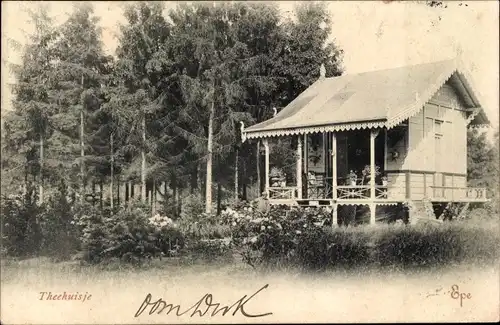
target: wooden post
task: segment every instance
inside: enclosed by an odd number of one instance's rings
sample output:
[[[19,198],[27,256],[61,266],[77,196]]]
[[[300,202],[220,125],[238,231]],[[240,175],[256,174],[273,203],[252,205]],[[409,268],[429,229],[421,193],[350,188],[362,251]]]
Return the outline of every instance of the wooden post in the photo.
[[[338,227],[338,204],[334,203],[332,207],[333,207],[332,214],[332,228]]]
[[[308,176],[309,166],[308,162],[309,158],[309,150],[308,135],[304,133],[303,152],[303,173]],[[308,182],[306,182],[305,191],[303,191],[302,195],[306,197],[310,196],[309,195],[309,186]]]
[[[337,184],[337,146],[336,133],[332,132],[332,153],[331,151],[332,159],[332,199],[336,201],[337,195],[337,188],[336,190]],[[336,212],[336,203],[334,206]]]
[[[308,135],[306,134],[304,134],[303,150],[304,154],[303,153],[304,160],[303,158],[304,164],[303,162],[304,169],[304,173],[308,174],[308,149],[309,151],[308,144]]]
[[[387,140],[387,128],[384,128],[384,173],[387,169],[387,159],[388,155]]]
[[[378,133],[378,130],[371,130],[370,137],[370,202],[371,200],[370,207],[370,223],[371,225],[375,224],[375,212],[376,206],[374,203],[376,195],[375,190],[375,139]]]
[[[261,178],[260,167],[261,163],[260,154],[260,140],[257,140],[256,151],[256,165],[257,171],[256,169],[257,175],[257,180],[258,196],[260,196],[262,192],[262,188],[261,183],[262,185]]]
[[[298,199],[302,199],[302,139],[300,135],[298,135],[297,138],[297,165],[296,163],[297,169],[297,195]]]
[[[266,138],[263,142],[265,149],[265,190],[267,198],[269,198],[269,154],[269,144],[267,139]]]

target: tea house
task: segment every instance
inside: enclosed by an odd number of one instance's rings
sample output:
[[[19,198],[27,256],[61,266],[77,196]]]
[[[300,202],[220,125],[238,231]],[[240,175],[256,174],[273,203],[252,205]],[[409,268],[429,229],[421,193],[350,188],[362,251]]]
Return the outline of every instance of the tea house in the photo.
[[[470,202],[483,202],[487,201],[485,188],[467,188],[467,128],[489,126],[490,122],[481,105],[480,95],[473,89],[470,77],[457,59],[370,72],[326,78],[322,66],[320,78],[285,107],[276,112],[274,117],[246,128],[242,125],[242,141],[252,141],[262,148],[264,191],[272,205],[329,206],[333,212],[333,224],[337,223],[338,209],[344,206],[364,206],[369,212],[369,224],[375,224],[380,207],[391,205],[405,206],[410,220],[415,213],[430,204],[443,207],[450,204],[459,204],[465,208]],[[270,163],[270,157],[284,139],[293,144],[293,175],[282,175],[279,166]]]

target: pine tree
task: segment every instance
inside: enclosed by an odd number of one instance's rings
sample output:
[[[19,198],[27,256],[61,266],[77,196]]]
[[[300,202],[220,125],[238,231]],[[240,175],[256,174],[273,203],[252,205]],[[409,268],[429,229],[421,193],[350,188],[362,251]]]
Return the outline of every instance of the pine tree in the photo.
[[[53,76],[52,61],[53,56],[52,47],[54,36],[51,19],[48,14],[48,6],[40,5],[34,10],[27,10],[35,29],[34,34],[28,36],[28,45],[17,48],[22,50],[22,61],[20,65],[10,64],[16,77],[16,82],[13,88],[15,95],[12,112],[8,113],[2,129],[2,152],[8,155],[2,155],[2,167],[12,169],[3,171],[4,175],[9,174],[13,177],[12,181],[28,182],[28,175],[39,184],[38,198],[43,202],[44,198],[44,180],[49,169],[45,168],[46,160],[44,153],[47,138],[51,134],[50,123],[51,117],[54,111],[54,106],[48,87]],[[25,179],[21,180],[19,172],[23,169]]]
[[[117,52],[118,61],[117,65],[118,75],[122,78],[117,95],[128,101],[127,105],[121,108],[117,113],[122,125],[127,125],[132,132],[127,144],[123,149],[122,153],[130,164],[127,174],[134,175],[137,170],[137,153],[140,152],[140,170],[142,189],[141,194],[142,200],[146,201],[146,185],[148,170],[146,165],[147,157],[153,145],[148,141],[150,124],[158,111],[162,109],[164,101],[161,90],[162,86],[163,70],[163,58],[159,55],[169,34],[169,26],[162,15],[163,4],[155,2],[143,2],[126,6],[125,13],[127,24],[121,26],[121,35]]]
[[[66,154],[66,162],[67,168],[74,168],[77,160],[79,167],[80,199],[83,200],[85,196],[85,187],[90,175],[94,175],[99,168],[100,156],[98,145],[95,141],[96,135],[102,128],[103,121],[94,122],[99,119],[102,95],[101,88],[104,81],[104,77],[109,71],[110,58],[104,54],[101,39],[101,31],[98,25],[98,19],[95,15],[91,4],[83,3],[76,6],[68,19],[58,30],[58,38],[54,46],[56,61],[56,77],[54,81],[54,86],[53,96],[57,99],[58,109],[54,124],[58,137],[52,141],[67,145],[61,152]],[[68,183],[76,183],[76,179],[69,179]]]

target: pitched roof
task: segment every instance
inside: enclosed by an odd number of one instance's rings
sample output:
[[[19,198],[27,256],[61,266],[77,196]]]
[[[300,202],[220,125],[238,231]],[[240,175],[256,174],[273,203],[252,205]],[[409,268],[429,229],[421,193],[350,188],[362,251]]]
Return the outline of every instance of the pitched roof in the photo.
[[[460,66],[459,60],[448,60],[384,70],[368,72],[331,78],[320,78],[272,118],[242,130],[243,139],[284,135],[383,127],[391,128],[419,112],[426,102],[449,80],[462,98],[467,108],[475,109],[472,124],[489,124],[489,121],[479,103],[478,96],[472,89],[468,75]]]

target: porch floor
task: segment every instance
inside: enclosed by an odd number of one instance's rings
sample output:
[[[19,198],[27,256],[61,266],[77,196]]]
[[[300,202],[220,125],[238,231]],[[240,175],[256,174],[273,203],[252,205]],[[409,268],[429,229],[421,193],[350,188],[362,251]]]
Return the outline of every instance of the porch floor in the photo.
[[[373,200],[369,199],[335,199],[337,200],[329,199],[307,198],[300,199],[270,199],[269,201],[271,205],[305,206],[333,206],[334,204],[345,205],[367,205],[371,204],[382,205],[396,205],[403,202],[407,201],[408,199],[377,199]],[[472,199],[468,198],[451,200],[448,198],[425,198],[433,203],[436,202],[446,202],[469,203],[478,202],[476,203],[486,202],[489,200],[485,199]],[[416,201],[422,201],[422,199],[410,199],[408,200]]]

